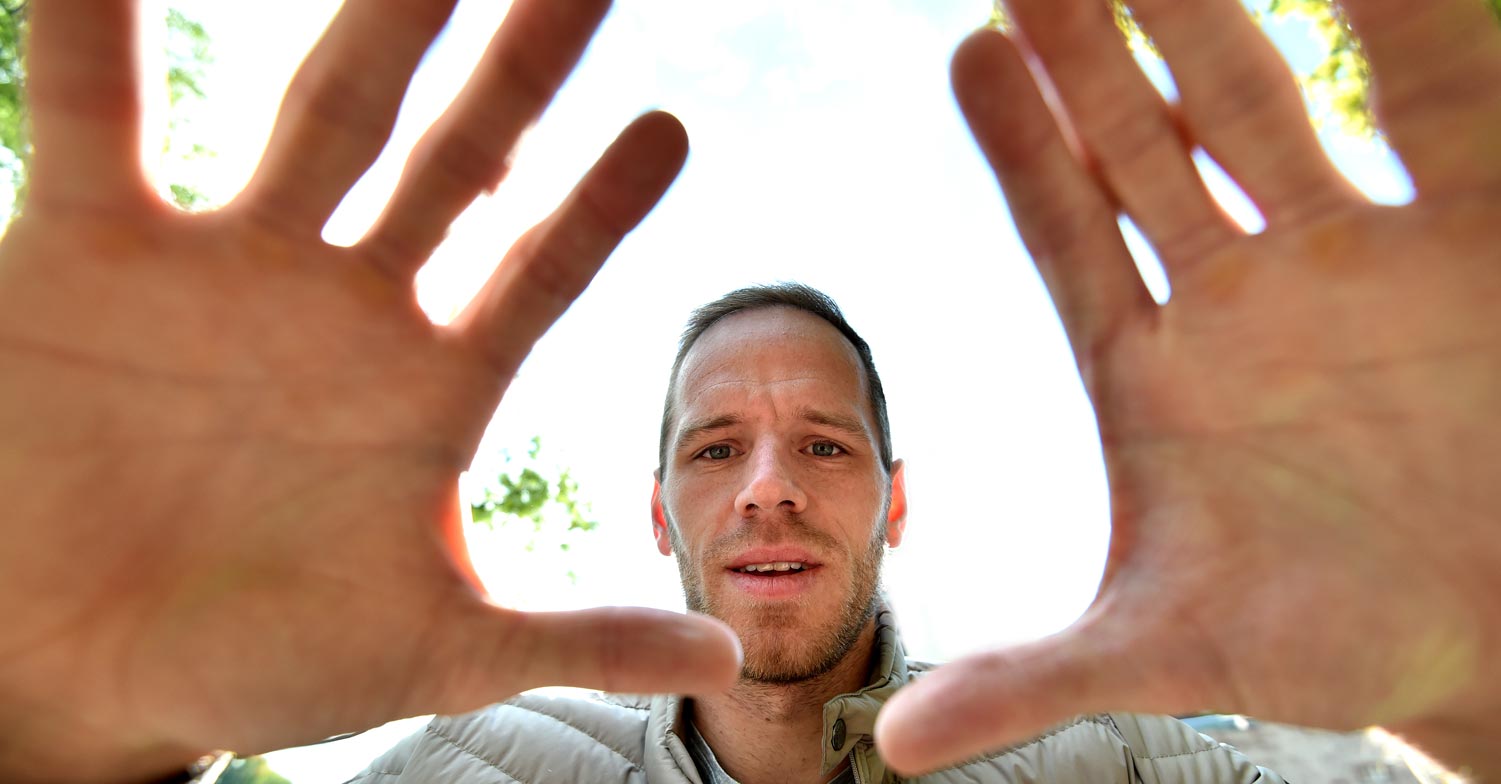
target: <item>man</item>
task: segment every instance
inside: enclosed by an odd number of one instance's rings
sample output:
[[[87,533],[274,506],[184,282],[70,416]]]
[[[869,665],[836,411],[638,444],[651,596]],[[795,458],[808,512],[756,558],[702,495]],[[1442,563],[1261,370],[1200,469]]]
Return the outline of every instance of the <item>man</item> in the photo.
[[[214,215],[184,216],[161,205],[142,172],[134,0],[28,3],[33,155],[25,210],[0,244],[0,780],[128,783],[171,774],[208,749],[262,752],[417,713],[461,714],[542,684],[708,695],[733,684],[741,663],[732,633],[705,617],[615,609],[524,616],[486,603],[461,546],[456,485],[520,360],[668,186],[687,153],[682,127],[660,112],[633,122],[556,212],[521,240],[456,324],[435,328],[413,306],[412,277],[468,202],[500,181],[511,147],[567,74],[607,9],[605,0],[517,0],[472,80],[414,153],[386,212],[353,248],[327,246],[319,229],[386,142],[407,80],[452,10],[453,0],[347,2],[289,91],[261,167],[238,200]],[[1138,0],[1128,3],[1172,68],[1181,101],[1169,106],[1133,67],[1105,0],[1009,0],[1018,35],[977,34],[955,56],[954,88],[1064,321],[1100,426],[1112,492],[1112,549],[1098,601],[1068,632],[938,669],[889,702],[875,735],[895,770],[913,774],[1032,737],[1069,716],[1124,709],[1160,714],[1211,708],[1330,728],[1388,725],[1450,765],[1501,778],[1501,602],[1501,406],[1501,148],[1501,32],[1482,0],[1345,0],[1341,5],[1369,57],[1382,127],[1416,184],[1414,203],[1390,208],[1361,200],[1324,158],[1287,69],[1236,0]],[[1216,158],[1266,216],[1267,230],[1251,236],[1224,220],[1192,167],[1195,146]],[[1162,257],[1174,295],[1161,309],[1146,294],[1118,230],[1125,213]],[[81,499],[104,499],[109,515],[81,512]]]
[[[693,313],[669,378],[651,511],[653,536],[662,555],[675,555],[689,609],[721,619],[737,633],[745,650],[741,677],[727,693],[639,698],[608,695],[592,700],[527,696],[467,717],[440,718],[376,762],[356,782],[489,782],[496,770],[516,781],[744,784],[876,784],[896,781],[872,739],[876,714],[890,696],[929,666],[906,661],[896,627],[878,592],[884,550],[900,545],[908,519],[902,461],[893,459],[886,402],[870,349],[828,297],[803,285],[786,284],[737,290]],[[1282,782],[1232,751],[1167,718],[1110,714],[1075,718],[1036,739],[921,778],[933,782],[1242,782]]]

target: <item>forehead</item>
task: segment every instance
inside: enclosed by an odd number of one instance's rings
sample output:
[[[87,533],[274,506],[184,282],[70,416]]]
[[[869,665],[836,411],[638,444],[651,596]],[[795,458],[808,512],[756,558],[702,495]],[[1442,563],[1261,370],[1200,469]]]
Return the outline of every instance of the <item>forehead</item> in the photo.
[[[702,334],[685,357],[674,391],[680,412],[711,406],[770,388],[805,391],[833,402],[844,401],[863,411],[866,385],[864,369],[854,348],[834,326],[815,315],[794,308],[777,306],[732,314],[720,320]]]

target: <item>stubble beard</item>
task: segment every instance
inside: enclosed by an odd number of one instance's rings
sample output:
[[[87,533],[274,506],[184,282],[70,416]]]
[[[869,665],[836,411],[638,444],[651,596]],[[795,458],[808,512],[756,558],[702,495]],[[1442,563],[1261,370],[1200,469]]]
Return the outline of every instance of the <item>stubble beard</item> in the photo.
[[[755,624],[750,628],[734,628],[740,637],[745,656],[741,676],[743,680],[767,684],[790,684],[812,679],[831,671],[847,656],[876,612],[886,530],[883,512],[865,552],[853,560],[850,593],[846,596],[835,624],[826,628],[812,630],[809,644],[798,645],[799,637],[808,633],[802,627],[800,616],[810,608],[804,603],[785,603],[776,607],[758,609]],[[735,627],[735,621],[707,594],[696,562],[691,562],[674,523],[669,518],[668,527],[681,577],[687,606],[690,611],[715,617]],[[836,549],[834,538],[804,525],[800,538],[818,543],[825,552]],[[739,537],[732,536],[711,546],[710,553],[733,547]]]

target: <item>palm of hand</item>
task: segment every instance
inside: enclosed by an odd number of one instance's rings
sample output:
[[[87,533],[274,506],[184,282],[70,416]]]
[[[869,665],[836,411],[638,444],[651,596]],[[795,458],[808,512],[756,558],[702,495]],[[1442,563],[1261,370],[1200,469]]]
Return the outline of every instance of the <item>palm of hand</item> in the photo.
[[[111,249],[138,248],[106,257],[77,239],[100,240],[98,215],[88,228],[37,215],[19,222],[6,242],[0,303],[8,463],[52,478],[40,487],[8,487],[5,497],[25,499],[22,551],[56,555],[8,568],[6,597],[53,596],[5,609],[31,634],[6,641],[5,658],[23,672],[62,668],[49,682],[69,682],[80,705],[88,695],[103,726],[140,725],[172,716],[174,738],[229,717],[238,726],[218,742],[260,747],[308,739],[255,734],[287,700],[318,685],[293,678],[252,698],[220,667],[216,650],[239,648],[262,668],[313,678],[348,677],[347,691],[392,701],[388,706],[329,701],[317,723],[331,732],[360,725],[364,711],[397,711],[419,695],[379,688],[434,654],[421,627],[405,626],[436,608],[480,603],[466,578],[454,489],[500,386],[493,369],[454,336],[427,323],[404,287],[340,249],[267,236],[228,213],[210,217],[123,215],[103,239]],[[47,591],[62,575],[93,586],[87,594]],[[331,674],[306,666],[321,656],[351,663]],[[231,707],[219,720],[183,709],[194,705]],[[347,623],[309,623],[338,616]]]
[[[1158,695],[1163,712],[1222,707],[1315,726],[1352,728],[1400,720],[1489,698],[1470,689],[1497,648],[1478,625],[1498,589],[1496,574],[1474,568],[1477,547],[1501,558],[1487,512],[1501,504],[1501,493],[1487,477],[1501,461],[1501,426],[1491,414],[1501,383],[1501,333],[1492,311],[1501,286],[1495,204],[1474,200],[1396,208],[1362,207],[1304,226],[1245,239],[1178,277],[1172,302],[1106,339],[1093,363],[1081,363],[1096,405],[1111,479],[1114,521],[1111,557],[1099,602],[1085,623],[1159,653],[1147,665],[1176,688]]]

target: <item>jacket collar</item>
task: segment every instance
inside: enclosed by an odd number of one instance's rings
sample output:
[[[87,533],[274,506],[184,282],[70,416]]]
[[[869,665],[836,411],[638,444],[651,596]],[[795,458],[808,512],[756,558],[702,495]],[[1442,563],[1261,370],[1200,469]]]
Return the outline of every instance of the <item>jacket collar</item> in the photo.
[[[885,765],[874,752],[873,733],[877,714],[886,701],[909,680],[910,675],[893,613],[882,599],[876,611],[875,648],[868,685],[857,691],[837,696],[825,703],[823,711],[822,766],[825,773],[830,772],[852,752],[859,752],[851,762],[860,766],[862,781],[882,782],[886,777]],[[678,695],[652,697],[646,735],[645,765],[648,782],[688,781],[701,784],[696,768],[683,741],[687,729],[683,724],[685,698]]]

